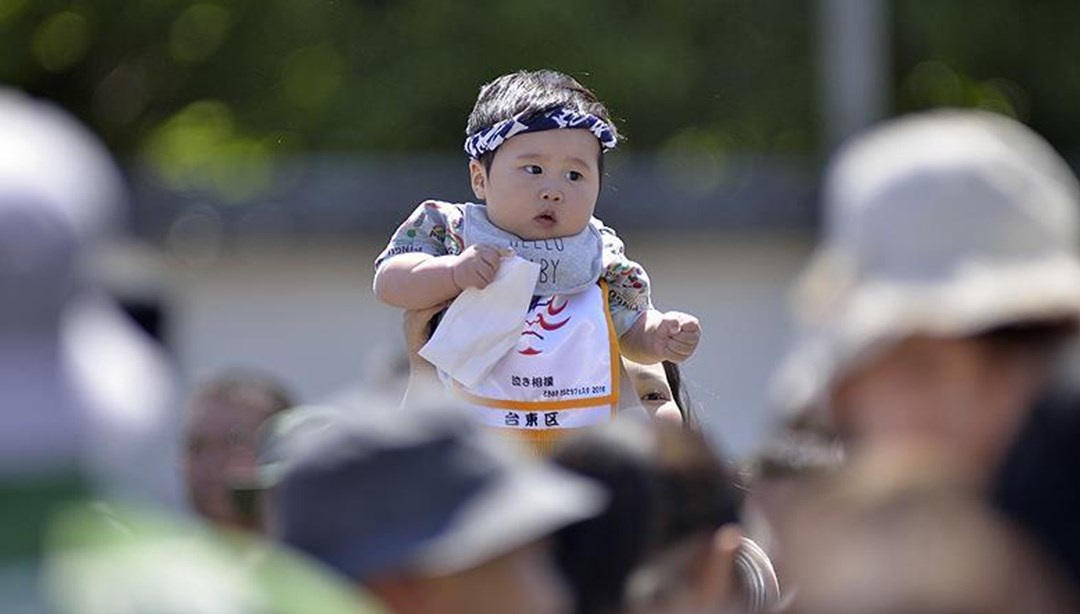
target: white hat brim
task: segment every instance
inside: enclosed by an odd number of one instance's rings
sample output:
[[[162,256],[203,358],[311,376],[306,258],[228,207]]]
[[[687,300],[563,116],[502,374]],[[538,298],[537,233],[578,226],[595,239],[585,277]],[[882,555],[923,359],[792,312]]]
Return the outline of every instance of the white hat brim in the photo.
[[[774,401],[786,415],[798,415],[822,406],[836,379],[867,361],[901,339],[917,334],[945,337],[963,337],[993,328],[1016,323],[1069,319],[1080,320],[1080,261],[1071,253],[1050,254],[1040,259],[1021,262],[970,262],[932,282],[906,283],[894,280],[856,283],[844,259],[835,253],[821,252],[815,258],[800,284],[805,293],[800,308],[802,334],[780,368],[774,383]]]

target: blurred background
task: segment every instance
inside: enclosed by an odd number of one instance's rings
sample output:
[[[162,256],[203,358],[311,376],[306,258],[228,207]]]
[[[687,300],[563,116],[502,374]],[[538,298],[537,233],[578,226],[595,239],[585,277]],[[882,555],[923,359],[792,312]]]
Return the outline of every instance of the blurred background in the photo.
[[[127,229],[90,265],[139,323],[166,345],[188,389],[203,376],[233,366],[262,367],[278,374],[306,401],[324,400],[381,377],[402,348],[399,312],[376,302],[371,290],[372,261],[398,223],[424,198],[468,200],[466,159],[461,150],[465,120],[481,84],[507,71],[548,67],[569,73],[594,90],[610,109],[628,140],[610,156],[597,216],[620,231],[630,255],[650,270],[657,307],[692,312],[701,318],[706,337],[683,371],[699,415],[711,435],[737,457],[758,443],[774,417],[768,406],[768,376],[790,341],[785,302],[789,285],[811,252],[817,221],[817,177],[828,154],[845,136],[875,120],[913,110],[942,106],[982,107],[1018,118],[1041,132],[1067,156],[1080,150],[1080,37],[1080,4],[1069,0],[811,0],[589,1],[292,0],[0,0],[0,82],[57,102],[101,135],[127,173],[134,192]]]

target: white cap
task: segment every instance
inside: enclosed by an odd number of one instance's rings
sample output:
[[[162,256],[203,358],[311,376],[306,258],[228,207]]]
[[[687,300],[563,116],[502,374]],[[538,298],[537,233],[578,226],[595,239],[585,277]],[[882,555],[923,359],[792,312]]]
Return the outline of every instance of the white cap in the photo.
[[[797,286],[793,308],[801,338],[778,375],[775,391],[780,408],[796,413],[820,405],[837,376],[894,342],[915,333],[960,337],[1005,324],[1080,317],[1080,259],[1077,254],[1079,185],[1064,160],[1039,136],[1014,120],[986,112],[942,110],[892,120],[855,138],[842,148],[827,171],[824,199],[826,222],[824,241]]]
[[[89,251],[107,235],[120,216],[127,196],[122,176],[102,142],[62,109],[0,86],[0,322],[0,406],[4,411],[5,426],[0,431],[0,478],[79,470],[101,491],[175,503],[179,493],[171,372],[159,349],[105,297],[93,291],[81,271]]]

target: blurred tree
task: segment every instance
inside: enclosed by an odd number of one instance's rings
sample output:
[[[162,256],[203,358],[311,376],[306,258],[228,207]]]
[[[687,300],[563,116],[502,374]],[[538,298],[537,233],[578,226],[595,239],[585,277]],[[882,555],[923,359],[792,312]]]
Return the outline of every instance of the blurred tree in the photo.
[[[212,188],[228,200],[245,201],[270,179],[275,155],[296,152],[361,152],[458,151],[466,117],[480,85],[502,73],[521,68],[551,67],[575,75],[597,92],[620,121],[627,149],[722,157],[728,152],[816,153],[820,142],[815,90],[817,17],[815,3],[774,0],[604,0],[576,1],[475,0],[465,4],[431,0],[0,0],[0,81],[57,101],[95,128],[121,157],[147,159],[171,186]],[[1080,4],[1067,0],[892,0],[896,112],[946,105],[982,106],[1027,120],[1062,148],[1080,147],[1080,125],[1071,118],[1080,97],[1080,41],[1071,36],[1071,25],[1080,21]]]
[[[1080,19],[1080,4],[1072,0],[955,0],[948,2],[933,0],[893,0],[897,109],[901,112],[940,106],[976,106],[1007,114],[1030,124],[1057,146],[1066,150],[1080,148],[1080,125],[1074,118],[1080,95],[1080,40],[1072,34]]]
[[[530,2],[479,0],[465,4],[423,0],[3,0],[0,4],[0,79],[68,106],[97,130],[122,155],[151,151],[158,156],[192,156],[202,148],[244,151],[327,150],[399,151],[458,149],[465,120],[479,85],[502,73],[521,68],[552,67],[576,75],[596,90],[625,124],[629,148],[656,149],[681,132],[705,133],[705,141],[757,151],[813,149],[817,140],[812,95],[811,7],[808,3],[695,0],[667,2],[612,0]],[[179,135],[191,127],[196,136]]]
[[[650,150],[686,145],[760,152],[815,151],[819,143],[815,94],[816,14],[813,3],[772,0],[609,0],[571,1],[477,0],[464,4],[425,0],[4,0],[0,2],[0,80],[61,103],[97,129],[120,155],[190,156],[216,153],[248,159],[246,173],[256,175],[260,157],[283,151],[453,151],[459,147],[464,120],[478,87],[498,74],[520,68],[552,67],[578,76],[598,92],[624,124],[629,149]],[[1071,118],[1080,95],[1080,40],[1071,36],[1071,25],[1080,21],[1080,5],[1070,0],[893,0],[897,112],[945,104],[983,106],[1027,119],[1061,145],[1080,145],[1080,126]],[[177,135],[197,124],[197,138]]]
[[[813,96],[810,3],[689,0],[668,3],[639,0],[545,1],[476,0],[465,4],[431,0],[0,0],[0,80],[57,101],[95,128],[121,157],[146,159],[169,186],[181,189],[209,189],[228,201],[243,202],[258,194],[273,177],[273,159],[281,153],[324,151],[367,152],[458,151],[466,118],[480,85],[507,71],[549,66],[576,76],[596,91],[620,121],[629,149],[721,153],[728,148],[758,152],[814,150],[817,140]]]

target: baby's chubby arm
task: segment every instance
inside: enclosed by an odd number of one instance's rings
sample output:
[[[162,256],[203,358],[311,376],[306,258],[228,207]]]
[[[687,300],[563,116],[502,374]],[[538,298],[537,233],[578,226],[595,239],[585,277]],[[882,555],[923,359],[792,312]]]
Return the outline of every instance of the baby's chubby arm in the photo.
[[[388,304],[405,309],[425,309],[455,298],[465,289],[471,287],[482,289],[494,279],[499,267],[501,257],[509,254],[491,245],[477,245],[466,248],[461,254],[436,256],[423,253],[408,253],[395,256],[385,261],[376,272],[374,286],[377,297]]]
[[[640,316],[629,330],[620,337],[619,344],[622,355],[631,360],[644,364],[652,364],[667,360],[674,362],[682,362],[691,356],[699,343],[701,335],[701,328],[697,318],[691,315],[676,311],[662,312],[650,308]]]

